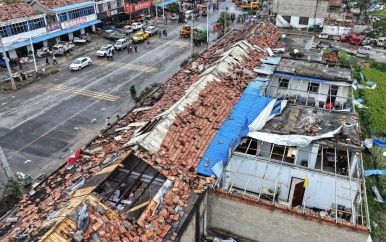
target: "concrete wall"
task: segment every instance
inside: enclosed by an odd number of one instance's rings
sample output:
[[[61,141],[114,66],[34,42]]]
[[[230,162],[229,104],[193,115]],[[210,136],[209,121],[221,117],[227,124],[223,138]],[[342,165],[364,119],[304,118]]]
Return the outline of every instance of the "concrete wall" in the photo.
[[[331,35],[339,36],[344,34],[348,34],[353,29],[350,27],[346,27],[334,26],[324,25],[323,28],[323,32],[328,34]]]
[[[32,31],[22,33],[8,37],[4,37],[3,40],[3,42],[4,46],[5,46],[22,41],[29,40],[30,36],[32,38],[47,34],[46,28],[40,28]]]
[[[338,83],[328,82],[324,83],[320,83],[318,93],[311,93],[311,92],[307,94],[308,86],[310,81],[297,79],[293,78],[292,81],[289,77],[284,77],[286,79],[290,79],[290,84],[288,88],[278,87],[279,80],[282,78],[281,76],[275,76],[271,81],[271,86],[267,92],[267,96],[273,96],[275,93],[275,97],[282,97],[286,95],[289,96],[294,96],[298,95],[302,97],[314,97],[317,106],[319,101],[323,101],[325,104],[328,103],[327,96],[328,98],[329,90],[331,84],[340,86],[338,89],[336,101],[343,103],[347,102],[346,97],[347,99],[351,86],[342,86]],[[292,88],[294,90],[288,90]],[[347,85],[349,84],[344,84]]]
[[[255,206],[244,203],[221,196],[215,193],[211,192],[208,199],[208,231],[214,231],[218,233],[226,234],[239,241],[279,242],[287,241],[306,242],[312,241],[315,242],[325,242],[367,241],[367,235],[362,234],[346,230],[342,228],[331,225],[326,225],[303,218],[296,217],[288,214],[282,213],[278,210]]]
[[[355,199],[361,183],[360,180],[352,179],[351,185],[348,177],[344,176],[339,176],[335,179],[334,175],[321,172],[317,170],[312,170],[294,166],[286,162],[281,163],[277,162],[270,162],[263,160],[254,159],[250,156],[245,157],[243,154],[239,154],[235,152],[230,161],[227,168],[228,171],[223,176],[225,180],[222,189],[227,190],[233,183],[233,187],[252,192],[259,193],[262,187],[275,190],[275,187],[280,187],[280,192],[279,199],[283,201],[292,202],[288,200],[291,183],[292,178],[304,179],[308,176],[309,183],[306,189],[304,201],[306,206],[311,208],[315,207],[326,210],[331,209],[333,203],[344,205],[347,209],[352,207],[350,199]],[[265,176],[264,184],[262,179]],[[352,190],[350,193],[350,186]]]
[[[196,227],[197,221],[195,220],[200,219],[198,220],[205,223],[205,225],[201,226],[202,228],[206,228],[206,223],[207,219],[206,218],[206,214],[208,203],[208,192],[205,193],[205,194],[199,202],[198,206],[199,214],[199,218],[197,218],[196,208],[195,210],[194,206],[192,210],[193,212],[193,216],[189,219],[188,224],[183,233],[181,236],[179,241],[184,242],[188,242],[195,241],[197,228]],[[205,233],[205,230],[200,232]]]
[[[305,27],[310,26],[316,23],[323,23],[323,19],[328,15],[329,2],[324,0],[274,0],[272,7],[272,12],[277,15],[288,16],[292,16],[290,24],[294,27]],[[299,25],[299,17],[310,17],[308,25]],[[276,24],[280,24],[280,21],[277,21]]]

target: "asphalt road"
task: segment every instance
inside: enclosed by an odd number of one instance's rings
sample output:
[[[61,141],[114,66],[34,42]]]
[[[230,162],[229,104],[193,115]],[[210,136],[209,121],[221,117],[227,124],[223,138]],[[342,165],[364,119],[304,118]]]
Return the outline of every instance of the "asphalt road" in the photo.
[[[159,29],[168,29],[168,36],[160,38],[156,35],[150,38],[151,45],[148,49],[144,43],[138,45],[138,53],[128,54],[126,50],[114,55],[115,60],[109,62],[104,58],[97,58],[94,50],[83,53],[93,58],[93,65],[76,72],[71,72],[66,64],[59,72],[15,92],[0,97],[0,143],[13,173],[20,172],[30,175],[34,178],[44,173],[50,173],[62,164],[68,156],[72,155],[76,149],[83,147],[86,143],[96,135],[98,131],[106,126],[106,117],[110,117],[111,122],[116,121],[115,114],[122,115],[136,104],[130,96],[130,86],[135,85],[138,93],[146,87],[156,82],[164,82],[178,70],[180,63],[190,55],[190,39],[179,38],[179,31],[182,25],[175,22],[170,22],[166,25],[161,25]],[[227,6],[232,9],[233,2],[220,3],[219,11],[209,12],[209,26],[216,22],[221,11]],[[206,28],[206,17],[201,17],[195,22],[194,27]],[[5,172],[0,168],[0,180],[6,180]],[[217,35],[210,33],[210,42],[212,45]],[[197,47],[196,51],[205,49],[206,45]]]

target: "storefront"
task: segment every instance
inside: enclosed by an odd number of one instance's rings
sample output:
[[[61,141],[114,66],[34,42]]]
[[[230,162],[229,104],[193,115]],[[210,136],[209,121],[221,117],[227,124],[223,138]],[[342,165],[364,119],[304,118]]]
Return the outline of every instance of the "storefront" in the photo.
[[[124,11],[129,17],[129,19],[133,20],[135,17],[136,16],[143,14],[147,15],[150,14],[151,14],[151,8],[152,4],[151,1],[146,1],[142,2],[134,4],[130,4],[129,2],[125,2],[124,5]]]

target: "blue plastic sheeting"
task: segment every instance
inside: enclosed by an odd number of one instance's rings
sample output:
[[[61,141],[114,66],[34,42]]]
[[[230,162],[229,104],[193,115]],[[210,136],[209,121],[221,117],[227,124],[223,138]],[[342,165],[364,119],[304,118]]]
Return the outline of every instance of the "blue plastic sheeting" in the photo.
[[[362,80],[363,81],[364,81],[364,77],[362,73],[360,71],[360,76]]]
[[[381,175],[386,176],[386,170],[365,170],[364,172],[364,176],[366,177],[372,175]]]
[[[56,8],[51,9],[50,11],[57,12],[65,11],[67,10],[83,7],[90,5],[94,5],[94,2],[92,1],[86,1],[88,2],[83,2],[75,4],[68,5]]]
[[[261,81],[254,81],[250,83],[237,103],[232,109],[231,113],[221,127],[212,141],[200,162],[197,168],[200,175],[210,176],[215,173],[211,169],[217,162],[222,161],[225,167],[228,161],[229,148],[234,149],[239,143],[241,138],[247,135],[248,131],[248,125],[254,121],[260,113],[269,103],[273,98],[262,96],[263,93],[266,86],[265,80]],[[206,163],[210,163],[208,167],[205,166]]]
[[[103,22],[99,20],[95,20],[81,25],[76,26],[72,28],[62,30],[54,32],[44,35],[34,38],[32,38],[32,43],[38,43],[42,41],[66,34],[94,25],[98,23],[99,23]],[[5,46],[5,51],[8,51],[12,49],[16,49],[25,46],[30,45],[30,41],[29,39],[24,41],[15,43],[7,46]],[[2,52],[1,49],[0,47],[0,52]]]
[[[308,77],[297,75],[288,74],[279,72],[275,72],[272,74],[280,76],[293,78],[307,80],[315,82],[332,82],[329,80],[321,79]]]
[[[386,141],[381,139],[375,138],[373,140],[374,145],[384,147],[386,147]]]
[[[260,61],[263,63],[271,64],[275,65],[279,65],[278,64],[280,61],[281,57],[266,57],[265,59],[261,58]]]
[[[361,98],[357,98],[357,99],[354,100],[358,102],[359,103],[361,103],[365,100]]]
[[[176,0],[165,0],[167,1],[162,1],[154,5],[154,6],[161,7],[166,6],[171,3],[176,2],[178,1]]]

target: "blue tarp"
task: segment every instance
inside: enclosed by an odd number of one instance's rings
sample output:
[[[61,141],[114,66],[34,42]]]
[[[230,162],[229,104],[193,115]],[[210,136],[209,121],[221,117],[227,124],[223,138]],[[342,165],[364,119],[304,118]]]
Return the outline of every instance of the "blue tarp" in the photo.
[[[169,4],[175,2],[177,2],[177,0],[165,0],[167,1],[163,1],[156,4],[153,6],[161,7],[165,6],[165,7]]]
[[[94,25],[98,23],[99,23],[103,22],[99,20],[95,20],[81,25],[76,26],[72,28],[62,30],[54,32],[49,33],[35,38],[32,38],[32,43],[38,43],[42,41],[66,34]],[[14,43],[10,45],[5,46],[5,50],[8,51],[12,49],[16,49],[25,46],[30,45],[30,41],[28,38],[27,40],[20,42]],[[1,49],[0,47],[0,52],[2,52]]]
[[[381,139],[375,138],[373,140],[374,145],[379,146],[386,147],[386,141]]]
[[[228,161],[229,148],[235,148],[239,143],[241,138],[247,135],[248,131],[248,125],[254,121],[260,113],[269,103],[273,98],[262,96],[263,93],[266,86],[266,81],[265,80],[251,82],[245,90],[238,103],[234,106],[232,111],[212,141],[200,162],[197,168],[200,175],[210,176],[215,173],[211,169],[218,161],[222,161],[225,166]],[[208,168],[204,165],[208,163]]]
[[[372,175],[381,175],[386,176],[386,170],[365,170],[364,172],[364,176],[366,177]]]
[[[50,11],[57,12],[66,11],[72,9],[83,7],[90,5],[94,5],[95,3],[92,1],[86,1],[88,2],[83,2],[75,4],[68,5],[56,8],[51,9]]]

